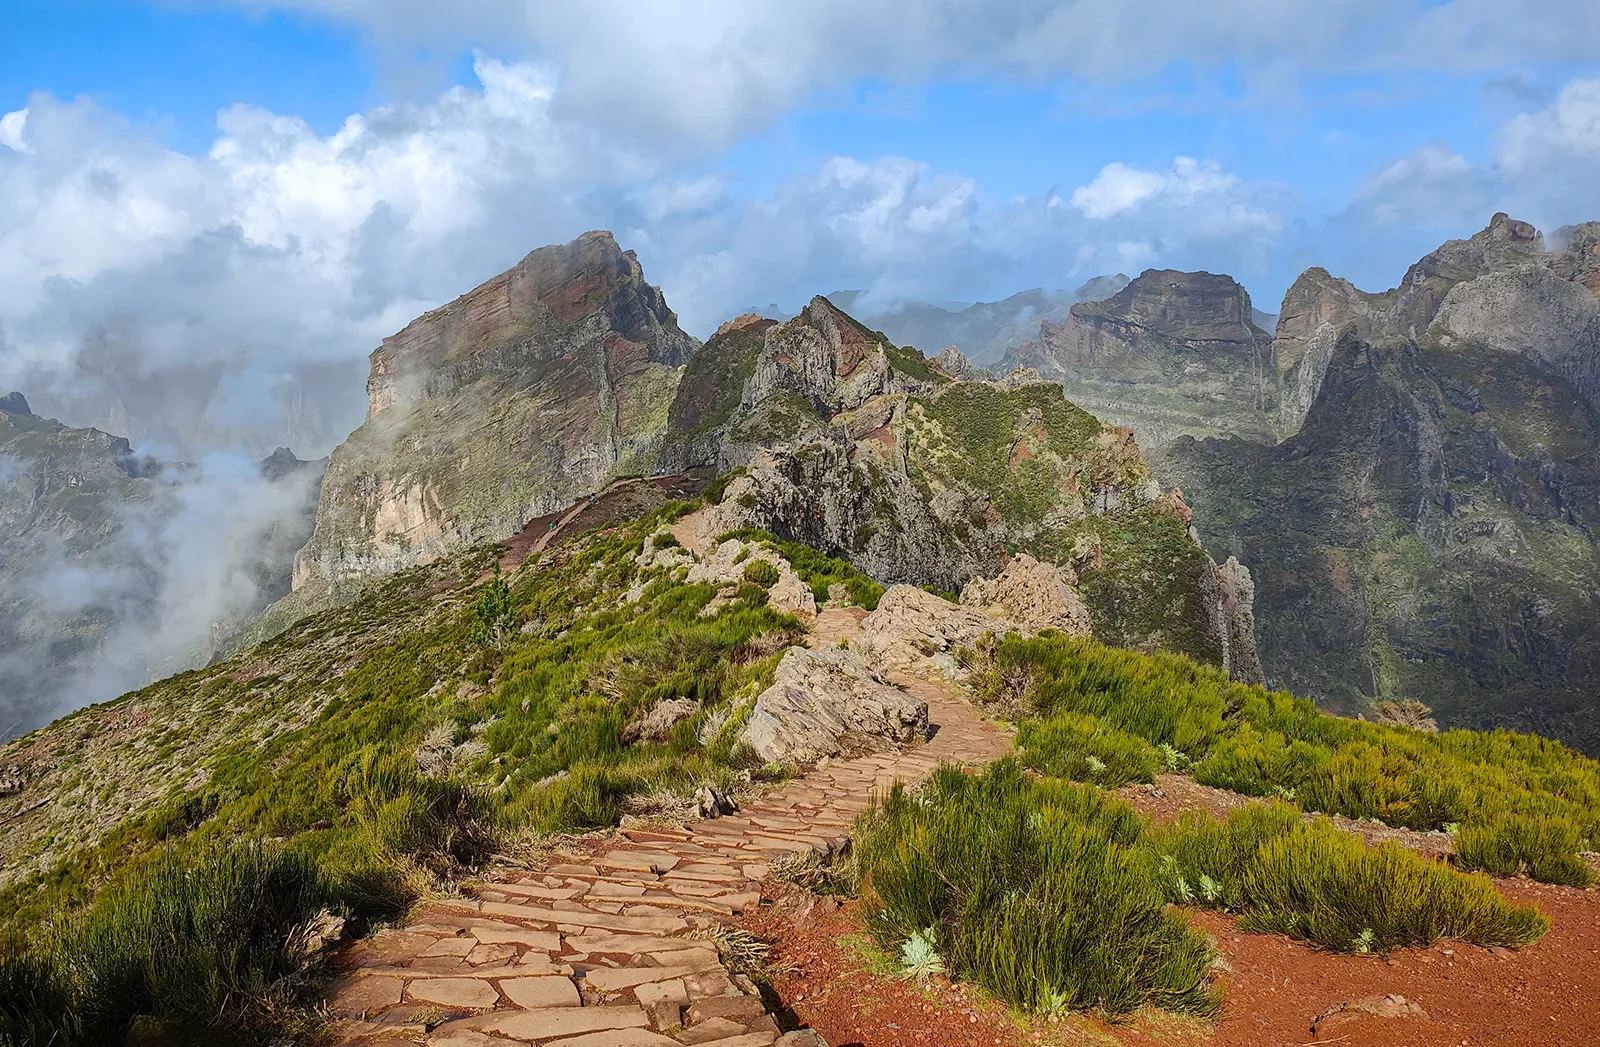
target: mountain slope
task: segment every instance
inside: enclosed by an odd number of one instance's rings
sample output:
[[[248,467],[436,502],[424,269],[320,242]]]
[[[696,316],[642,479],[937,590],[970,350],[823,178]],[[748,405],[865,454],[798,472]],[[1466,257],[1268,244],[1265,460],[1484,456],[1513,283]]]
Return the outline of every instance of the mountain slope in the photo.
[[[1246,561],[1258,579],[1258,635],[1266,678],[1353,714],[1378,700],[1416,698],[1434,707],[1441,724],[1530,728],[1600,752],[1592,705],[1600,683],[1600,548],[1600,426],[1591,385],[1597,345],[1600,226],[1580,227],[1563,252],[1546,254],[1533,228],[1499,216],[1475,238],[1446,245],[1414,266],[1403,288],[1368,296],[1318,270],[1306,273],[1286,297],[1277,343],[1315,393],[1297,434],[1274,448],[1233,440],[1179,440],[1154,462],[1163,479],[1181,485],[1210,550]]]
[[[1251,678],[1256,672],[1249,616],[1249,575],[1235,564],[1219,569],[1187,534],[1187,507],[1157,486],[1128,430],[1104,426],[1048,384],[955,380],[913,350],[900,348],[819,297],[786,324],[751,315],[724,325],[690,364],[672,409],[671,466],[740,470],[711,519],[724,531],[761,528],[842,557],[879,580],[956,591],[976,577],[993,577],[1014,553],[1027,552],[1065,565],[1082,591],[1102,640],[1142,648],[1169,647]]]

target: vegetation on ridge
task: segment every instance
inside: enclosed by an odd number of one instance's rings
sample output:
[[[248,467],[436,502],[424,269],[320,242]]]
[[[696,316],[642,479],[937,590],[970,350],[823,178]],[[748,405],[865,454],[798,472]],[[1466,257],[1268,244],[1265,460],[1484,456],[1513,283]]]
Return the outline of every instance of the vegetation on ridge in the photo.
[[[1171,769],[1188,769],[1199,783],[1258,797],[1280,797],[1302,808],[1420,830],[1462,830],[1456,858],[1464,866],[1503,875],[1520,871],[1556,882],[1586,884],[1593,878],[1576,853],[1600,842],[1600,765],[1552,740],[1502,730],[1430,732],[1327,715],[1308,700],[1235,682],[1218,670],[1166,653],[1148,655],[1105,647],[1093,640],[1047,635],[1026,639],[1009,635],[965,656],[982,698],[1005,701],[1041,720],[1019,734],[1023,757],[1033,767],[1107,785],[1152,778],[1151,746]],[[1091,756],[1104,769],[1086,773]]]

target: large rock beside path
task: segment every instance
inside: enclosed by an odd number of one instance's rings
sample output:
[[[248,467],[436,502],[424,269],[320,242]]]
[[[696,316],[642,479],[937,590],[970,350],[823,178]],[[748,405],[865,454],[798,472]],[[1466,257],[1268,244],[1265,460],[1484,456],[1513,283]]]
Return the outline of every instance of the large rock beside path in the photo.
[[[792,648],[784,655],[777,668],[773,685],[760,694],[740,738],[766,761],[789,765],[812,763],[824,757],[852,756],[918,742],[926,737],[929,720],[927,703],[883,682],[857,652],[838,647]]]

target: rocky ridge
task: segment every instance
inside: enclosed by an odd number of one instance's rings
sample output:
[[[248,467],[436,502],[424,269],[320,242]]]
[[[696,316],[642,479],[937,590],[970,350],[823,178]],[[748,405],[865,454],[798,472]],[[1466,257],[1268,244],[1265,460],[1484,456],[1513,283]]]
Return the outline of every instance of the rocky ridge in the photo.
[[[1237,585],[1240,569],[1222,572],[1189,536],[1181,498],[1162,493],[1128,430],[1106,426],[1064,398],[1059,387],[1017,373],[1000,382],[959,380],[913,350],[898,348],[819,297],[791,322],[748,315],[724,325],[690,363],[672,407],[667,463],[677,469],[700,467],[733,473],[719,502],[701,521],[706,537],[758,528],[842,557],[878,580],[957,592],[975,579],[995,576],[1020,552],[1068,567],[1098,638],[1145,649],[1166,645],[1219,665],[1237,665],[1246,679],[1254,662],[1248,628],[1230,627],[1223,618],[1248,612],[1249,596]]]

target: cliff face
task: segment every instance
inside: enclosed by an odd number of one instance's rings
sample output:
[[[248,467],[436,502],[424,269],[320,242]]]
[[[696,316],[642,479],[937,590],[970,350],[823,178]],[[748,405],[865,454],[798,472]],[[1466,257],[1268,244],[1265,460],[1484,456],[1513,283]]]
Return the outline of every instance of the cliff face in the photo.
[[[1127,429],[1106,426],[1064,398],[1058,386],[1021,377],[1002,382],[966,381],[862,325],[819,297],[796,319],[783,323],[749,315],[724,326],[691,362],[671,411],[673,468],[701,466],[741,470],[707,520],[708,534],[758,527],[842,557],[878,579],[958,592],[970,579],[997,575],[1012,554],[1024,551],[1063,565],[1088,606],[1097,638],[1124,646],[1181,650],[1252,679],[1257,671],[1250,625],[1249,575],[1236,564],[1220,569],[1187,533],[1188,511],[1176,494],[1162,495]]]
[[[298,556],[293,577],[297,599],[305,608],[344,596],[363,581],[437,558],[451,548],[488,538],[509,536],[529,520],[599,488],[618,474],[647,469],[656,454],[680,370],[699,344],[679,329],[659,290],[646,283],[635,256],[620,249],[609,233],[588,233],[569,244],[536,250],[511,270],[410,324],[372,354],[367,421],[332,455],[311,539]]]
[[[1304,273],[1286,294],[1276,332],[1278,374],[1283,391],[1277,428],[1281,436],[1293,435],[1302,425],[1327,371],[1336,339],[1348,328],[1373,345],[1387,347],[1424,339],[1457,286],[1469,285],[1456,299],[1454,322],[1466,328],[1463,338],[1479,337],[1490,344],[1499,344],[1508,329],[1519,325],[1505,317],[1478,314],[1462,307],[1463,301],[1482,303],[1518,297],[1492,287],[1506,278],[1515,283],[1567,282],[1549,264],[1542,237],[1534,227],[1501,214],[1494,215],[1488,227],[1466,240],[1449,241],[1410,267],[1399,286],[1377,295],[1365,292],[1317,267]]]
[[[1418,698],[1433,706],[1441,723],[1453,726],[1511,726],[1548,734],[1600,752],[1592,700],[1600,686],[1600,549],[1600,421],[1594,391],[1600,226],[1575,229],[1564,251],[1546,254],[1533,227],[1500,216],[1472,240],[1449,243],[1414,266],[1400,289],[1369,296],[1317,269],[1305,274],[1288,294],[1278,329],[1279,363],[1303,379],[1310,404],[1296,433],[1276,448],[1232,440],[1178,441],[1153,464],[1166,481],[1180,484],[1212,554],[1237,556],[1252,567],[1258,583],[1257,630],[1267,680],[1354,714],[1383,699]]]
[[[1106,300],[1073,305],[1064,323],[1041,322],[1037,339],[1026,342],[1005,357],[1004,368],[1031,368],[1047,379],[1061,382],[1068,398],[1103,419],[1133,428],[1143,446],[1157,447],[1181,435],[1238,435],[1261,440],[1271,439],[1278,390],[1272,336],[1255,325],[1249,294],[1229,276],[1150,269]]]

